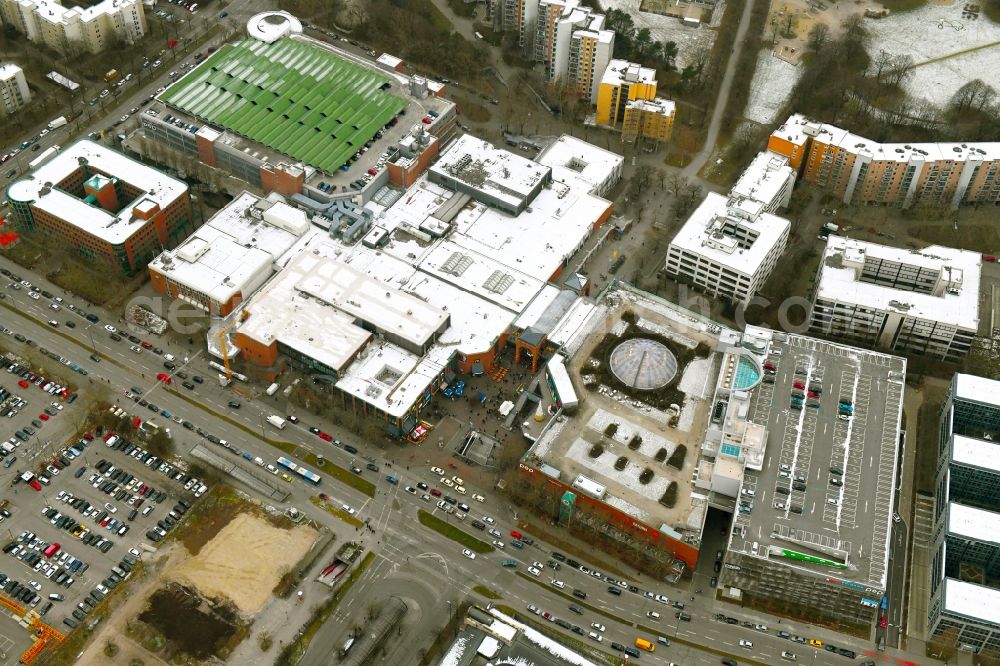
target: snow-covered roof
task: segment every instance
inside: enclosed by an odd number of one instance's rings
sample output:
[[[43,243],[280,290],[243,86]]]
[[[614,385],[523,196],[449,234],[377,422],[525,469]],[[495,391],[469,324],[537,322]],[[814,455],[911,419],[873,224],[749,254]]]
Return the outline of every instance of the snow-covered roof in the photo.
[[[1000,382],[981,376],[962,373],[958,373],[954,376],[955,386],[955,397],[1000,406]]]
[[[615,176],[617,171],[620,179],[620,171],[624,161],[623,156],[568,135],[562,135],[555,141],[549,144],[536,158],[537,163],[553,168],[553,178],[564,182],[570,174],[563,174],[563,170],[571,172],[573,177],[579,178],[593,187],[599,186]]]
[[[740,197],[767,204],[771,202],[794,184],[795,172],[788,164],[787,158],[768,151],[764,151],[759,153],[741,175],[730,191],[730,197]]]
[[[1000,590],[994,588],[950,578],[946,578],[943,583],[945,587],[942,595],[943,603],[942,612],[959,615],[985,623],[1000,625]]]
[[[285,11],[265,11],[252,16],[247,22],[246,28],[248,36],[263,42],[270,44],[283,37],[302,33],[303,27],[298,18]]]
[[[419,269],[472,294],[501,306],[514,313],[520,313],[544,286],[544,281],[528,275],[497,260],[490,255],[467,247],[451,240],[444,240],[435,245],[419,262]]]
[[[654,113],[666,116],[673,116],[676,110],[676,106],[674,102],[664,98],[656,97],[652,100],[640,99],[629,100],[626,104],[626,109],[636,109],[648,113]]]
[[[965,161],[969,159],[993,160],[1000,159],[1000,142],[885,143],[880,143],[832,125],[812,121],[800,114],[793,114],[773,135],[795,143],[801,143],[810,135],[817,142],[835,146],[853,153],[868,155],[875,161],[889,161],[902,162]]]
[[[960,464],[993,471],[1000,472],[1000,443],[978,439],[954,433],[953,439],[951,457],[952,462]]]
[[[948,520],[947,533],[978,542],[1000,544],[1000,514],[992,511],[965,505],[954,502],[949,502],[948,509]]]
[[[950,324],[965,329],[974,330],[978,329],[981,257],[978,253],[939,246],[930,246],[920,250],[894,248],[874,243],[837,236],[829,236],[815,297],[833,301],[850,303],[883,311],[899,312],[905,316]],[[867,260],[882,262],[897,262],[902,265],[939,272],[938,285],[933,293],[916,292],[860,281],[861,271]]]
[[[11,184],[8,189],[8,198],[12,201],[29,203],[35,208],[78,228],[113,245],[121,244],[147,224],[147,220],[134,215],[134,209],[152,203],[163,209],[188,192],[187,184],[114,150],[89,140],[81,140],[57,153],[28,176]],[[81,160],[85,160],[91,170],[116,178],[141,192],[131,201],[119,201],[120,211],[107,211],[59,188],[59,183],[81,169]]]
[[[682,249],[746,275],[754,275],[771,251],[787,233],[790,224],[787,219],[768,213],[761,213],[754,220],[738,216],[729,210],[727,197],[717,193],[710,192],[688,219],[671,242],[671,246]],[[722,230],[735,225],[757,235],[749,248],[742,248],[736,238]]]
[[[605,71],[601,83],[606,84],[619,85],[637,83],[656,83],[656,71],[652,68],[643,67],[637,63],[624,60],[615,59],[610,61]]]
[[[225,303],[238,292],[248,298],[255,288],[272,273],[271,264],[309,230],[310,225],[305,213],[284,203],[264,200],[248,192],[244,192],[218,212],[174,250],[164,251],[150,263],[150,269],[162,273],[172,281],[204,294],[215,302]]]
[[[138,0],[107,0],[83,9],[79,6],[65,7],[52,0],[23,0],[19,4],[25,5],[29,8],[33,8],[38,18],[53,24],[65,23],[78,15],[85,22],[89,22],[103,15],[113,15],[126,8],[133,8],[141,4]]]
[[[508,151],[496,147],[489,143],[470,134],[465,134],[456,139],[429,171],[443,178],[456,180],[471,188],[515,206],[530,198],[540,183],[549,177],[549,168]]]
[[[7,63],[3,64],[0,64],[0,80],[5,80],[15,76],[23,70],[18,66],[12,63]]]
[[[402,59],[388,53],[382,53],[377,59],[377,63],[385,66],[394,69],[402,63]]]

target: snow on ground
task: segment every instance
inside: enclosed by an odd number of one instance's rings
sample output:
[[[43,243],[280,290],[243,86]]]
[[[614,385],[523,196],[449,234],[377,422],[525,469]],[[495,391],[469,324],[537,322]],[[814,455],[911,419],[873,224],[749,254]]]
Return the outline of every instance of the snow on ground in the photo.
[[[709,357],[702,359],[701,358],[690,361],[684,371],[678,386],[679,390],[692,398],[708,399],[710,390],[715,387],[709,387],[709,378],[713,365],[713,357]]]
[[[638,328],[649,333],[657,334],[663,337],[674,341],[683,346],[693,349],[697,346],[697,342],[690,338],[665,327],[640,317],[636,323]]]
[[[530,642],[541,647],[560,659],[575,666],[598,666],[595,662],[589,660],[567,647],[551,639],[525,624],[514,619],[495,608],[491,608],[489,612],[506,623],[517,628],[523,632],[523,637]]]
[[[668,457],[678,445],[659,435],[629,421],[620,414],[614,414],[603,409],[597,409],[588,421],[587,427],[598,433],[603,433],[608,424],[613,422],[619,424],[614,436],[607,438],[625,448],[634,435],[638,435],[643,439],[640,448],[634,452],[652,459],[660,448],[666,448]]]
[[[703,25],[696,28],[684,26],[678,18],[640,11],[641,0],[601,0],[600,5],[605,12],[611,9],[617,9],[625,12],[631,16],[636,30],[649,27],[653,41],[673,41],[678,47],[678,55],[676,59],[676,66],[679,71],[692,60],[692,55],[701,47],[712,47],[716,32],[707,26]]]
[[[975,47],[1000,41],[1000,24],[993,23],[982,14],[975,20],[964,19],[961,12],[966,0],[957,0],[945,6],[931,4],[917,10],[892,15],[888,18],[866,20],[865,26],[872,35],[870,54],[877,55],[881,49],[893,54],[912,54],[918,66],[913,77],[907,84],[908,91],[915,97],[927,99],[940,107],[945,106],[956,90],[969,81],[978,78],[1000,90],[1000,44],[971,53],[922,66],[922,62]]]
[[[460,636],[455,642],[441,660],[438,666],[457,666],[463,659],[468,640],[468,636]]]
[[[762,49],[758,57],[753,80],[750,91],[750,95],[744,115],[749,119],[761,124],[768,124],[777,120],[778,114],[784,106],[801,74],[801,68],[772,55],[771,49]]]

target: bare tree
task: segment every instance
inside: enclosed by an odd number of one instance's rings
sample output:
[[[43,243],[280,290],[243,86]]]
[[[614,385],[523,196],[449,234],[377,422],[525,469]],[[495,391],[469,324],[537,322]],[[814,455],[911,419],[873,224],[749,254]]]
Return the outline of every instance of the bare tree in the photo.
[[[983,111],[994,104],[997,94],[994,88],[977,78],[961,86],[952,97],[949,105],[951,110],[959,112],[974,111]]]

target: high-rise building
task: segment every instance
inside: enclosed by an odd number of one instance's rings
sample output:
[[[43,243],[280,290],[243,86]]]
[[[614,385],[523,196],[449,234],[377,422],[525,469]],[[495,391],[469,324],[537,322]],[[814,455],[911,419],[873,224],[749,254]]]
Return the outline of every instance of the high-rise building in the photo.
[[[118,40],[127,43],[133,43],[144,35],[147,29],[142,0],[106,0],[85,9],[81,7],[64,7],[56,0],[0,0],[0,18],[30,40],[42,44],[64,54],[79,52],[98,53],[114,46]]]
[[[786,156],[804,180],[826,190],[847,204],[888,205],[906,208],[919,204],[944,205],[954,208],[964,205],[1000,204],[1000,142],[962,143],[879,143],[834,126],[812,121],[796,113],[770,136],[767,146],[771,151]]]
[[[189,189],[187,184],[107,147],[84,139],[66,148],[40,166],[31,174],[11,184],[7,189],[6,195],[15,214],[14,220],[20,228],[37,230],[74,247],[85,256],[104,259],[126,276],[135,274],[163,249],[173,247],[192,230]]]
[[[11,115],[30,101],[31,95],[23,71],[19,66],[12,64],[0,65],[0,115]]]
[[[535,24],[537,17],[539,0],[503,0],[503,26],[505,31],[517,31],[519,46],[530,46],[535,33]]]
[[[604,72],[598,87],[596,102],[596,124],[621,129],[623,141],[633,141],[640,136],[666,141],[671,135],[675,113],[675,105],[672,101],[657,97],[657,83],[654,69],[623,60],[611,60]]]
[[[600,79],[611,59],[614,42],[614,32],[604,29],[604,15],[595,13],[590,7],[581,7],[578,0],[541,0],[538,4],[534,46],[535,60],[544,64],[546,80],[552,84],[576,85],[577,94],[592,101],[596,99]]]
[[[949,361],[957,361],[968,353],[979,326],[979,293],[981,257],[978,253],[939,246],[929,246],[919,251],[896,248],[830,235],[824,257],[819,264],[810,324],[810,331],[835,336],[842,340],[904,354],[919,355]]]
[[[1000,382],[971,375],[955,374],[941,412],[939,452],[935,495],[933,557],[930,576],[930,599],[928,614],[928,641],[934,650],[949,653],[960,650],[1000,659],[1000,590],[996,582],[1000,577],[1000,455]]]

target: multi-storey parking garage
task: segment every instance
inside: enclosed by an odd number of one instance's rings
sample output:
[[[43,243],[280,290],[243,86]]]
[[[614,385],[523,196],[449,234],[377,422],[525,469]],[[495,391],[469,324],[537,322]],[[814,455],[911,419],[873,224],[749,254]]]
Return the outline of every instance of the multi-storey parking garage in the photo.
[[[745,336],[759,349],[765,374],[749,398],[748,421],[767,428],[761,464],[745,466],[721,585],[724,595],[783,613],[847,626],[871,622],[884,594],[886,582],[905,367],[904,359],[809,338],[750,327]]]

